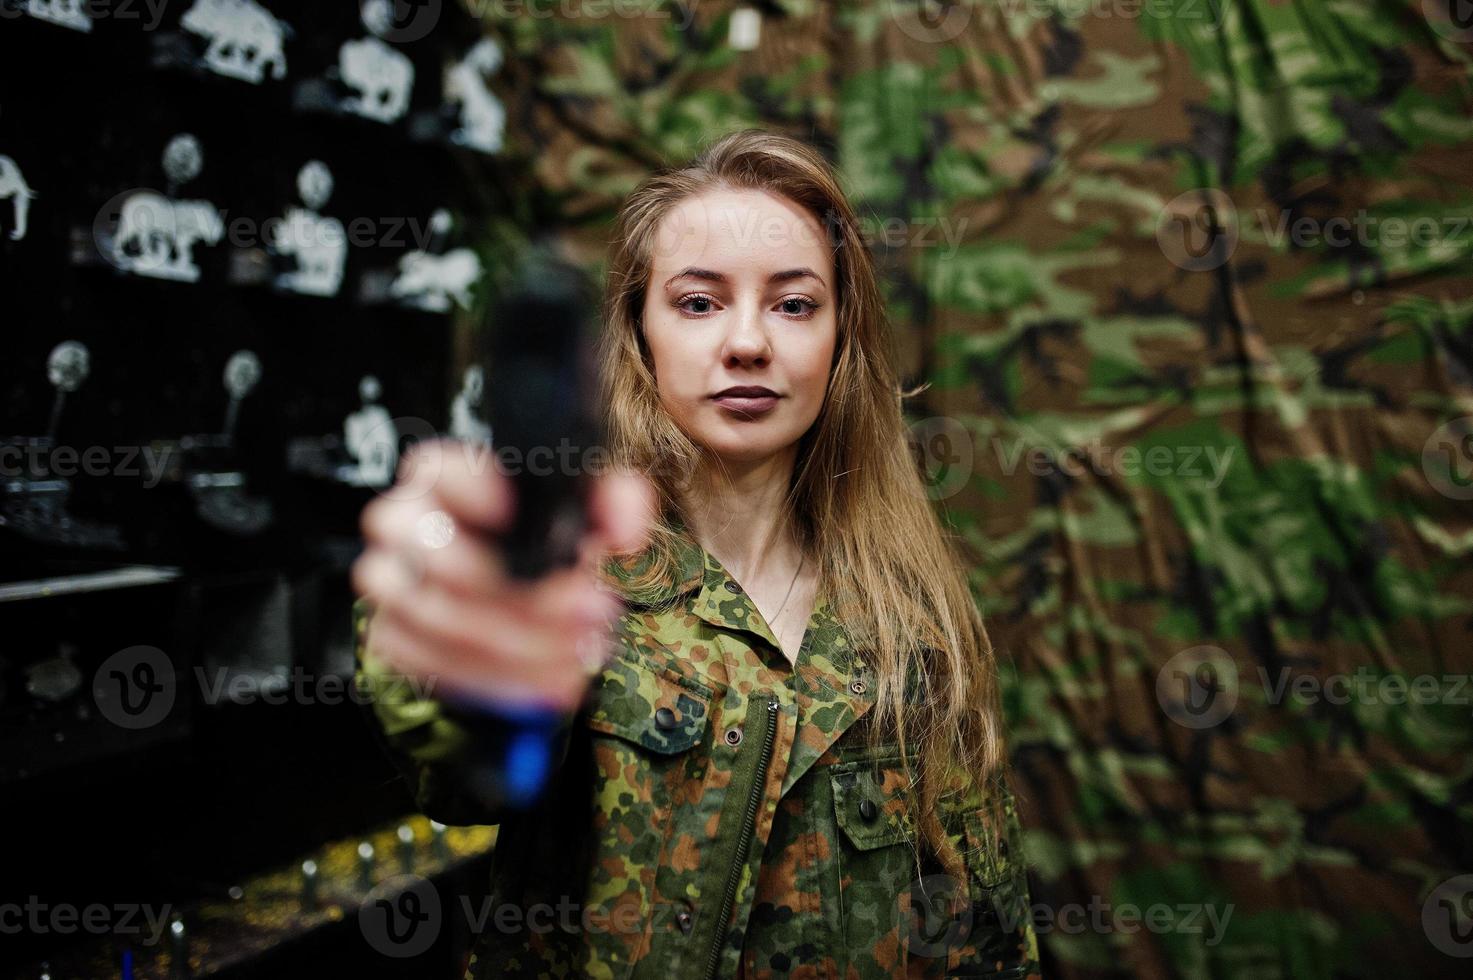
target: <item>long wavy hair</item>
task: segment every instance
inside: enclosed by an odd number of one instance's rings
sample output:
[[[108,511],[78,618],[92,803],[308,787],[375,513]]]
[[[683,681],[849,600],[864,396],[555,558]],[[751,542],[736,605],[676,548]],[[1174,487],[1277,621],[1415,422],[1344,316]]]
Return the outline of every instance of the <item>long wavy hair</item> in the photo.
[[[897,740],[907,775],[906,804],[921,841],[952,873],[962,874],[960,854],[937,816],[941,799],[973,787],[989,792],[1005,778],[1005,756],[994,653],[956,553],[932,508],[906,436],[888,321],[874,267],[854,212],[829,164],[817,151],[794,139],[758,129],[722,136],[685,166],[658,171],[642,182],[619,209],[608,267],[599,365],[608,420],[609,447],[615,461],[646,473],[657,488],[661,506],[650,540],[636,562],[641,574],[625,586],[631,592],[672,578],[678,542],[689,525],[682,506],[707,453],[690,439],[661,405],[642,323],[657,231],[663,218],[681,201],[714,188],[756,189],[780,195],[806,208],[826,231],[837,274],[837,336],[827,395],[816,421],[801,439],[786,504],[794,533],[819,572],[819,584],[854,646],[874,671],[877,701],[866,726],[871,745]],[[995,807],[985,807],[984,819],[997,830]]]

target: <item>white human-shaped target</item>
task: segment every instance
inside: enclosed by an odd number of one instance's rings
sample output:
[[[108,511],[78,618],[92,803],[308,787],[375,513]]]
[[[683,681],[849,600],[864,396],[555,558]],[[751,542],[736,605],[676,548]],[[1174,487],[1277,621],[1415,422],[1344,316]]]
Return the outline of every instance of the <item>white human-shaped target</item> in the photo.
[[[284,41],[291,31],[287,25],[253,0],[195,0],[194,4],[181,18],[181,28],[205,39],[207,44],[203,62],[215,73],[257,84],[262,82],[268,67],[274,79],[283,79],[286,73]]]
[[[398,275],[390,287],[390,295],[409,306],[432,312],[449,312],[452,297],[463,309],[469,310],[472,304],[471,289],[483,273],[479,256],[471,249],[459,248],[440,255],[434,255],[422,250],[409,251],[400,259]],[[430,221],[431,231],[442,238],[452,226],[449,212],[442,209],[436,211]]]
[[[490,446],[491,442],[491,428],[483,421],[479,410],[484,396],[484,370],[478,365],[472,365],[464,371],[462,387],[452,401],[450,417],[450,435],[463,441]]]
[[[362,21],[372,36],[344,43],[339,52],[339,72],[342,82],[356,93],[341,104],[344,110],[382,123],[392,123],[404,115],[409,106],[415,72],[413,64],[408,57],[381,39],[393,30],[393,0],[365,0],[361,8]]]
[[[194,262],[193,251],[197,243],[217,244],[223,236],[223,219],[211,202],[179,200],[153,191],[138,191],[127,197],[121,206],[118,229],[106,253],[118,268],[137,275],[180,281],[197,282],[201,271]],[[172,139],[165,151],[164,168],[172,188],[194,178],[202,168],[203,157],[199,143],[192,135],[182,134]]]
[[[90,33],[92,29],[92,20],[87,9],[89,5],[88,0],[29,0],[24,10],[32,16],[73,30]]]
[[[26,182],[18,164],[9,156],[0,155],[0,201],[10,201],[13,209],[13,219],[9,237],[13,240],[22,240],[27,233],[30,202],[37,196]]]
[[[397,434],[391,417],[386,409],[378,403],[382,389],[377,378],[369,374],[360,381],[359,391],[363,404],[361,408],[347,417],[344,424],[344,438],[346,450],[357,461],[357,466],[348,476],[350,482],[365,486],[387,486],[392,480],[397,464]]]
[[[503,145],[506,115],[503,105],[489,88],[485,78],[496,72],[503,62],[503,54],[498,44],[492,38],[485,38],[476,44],[461,61],[457,62],[446,72],[445,91],[447,100],[460,105],[460,127],[450,134],[452,142],[488,154],[499,152]]]
[[[346,232],[340,220],[317,213],[330,200],[334,184],[331,172],[323,162],[313,160],[303,166],[298,177],[298,189],[306,208],[291,207],[287,210],[283,222],[275,227],[272,244],[279,253],[295,258],[298,268],[277,276],[276,285],[280,288],[304,294],[327,297],[335,296],[341,286],[347,251]]]

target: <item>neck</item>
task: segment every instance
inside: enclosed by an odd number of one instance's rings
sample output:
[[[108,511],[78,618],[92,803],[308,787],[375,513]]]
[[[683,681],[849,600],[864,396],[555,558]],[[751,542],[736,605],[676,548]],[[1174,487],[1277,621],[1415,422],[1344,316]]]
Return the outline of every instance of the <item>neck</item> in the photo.
[[[703,468],[684,502],[689,526],[698,543],[721,563],[738,581],[750,582],[761,574],[779,571],[792,574],[802,557],[797,530],[787,510],[787,495],[796,459],[796,446],[784,452],[749,464],[712,461]]]

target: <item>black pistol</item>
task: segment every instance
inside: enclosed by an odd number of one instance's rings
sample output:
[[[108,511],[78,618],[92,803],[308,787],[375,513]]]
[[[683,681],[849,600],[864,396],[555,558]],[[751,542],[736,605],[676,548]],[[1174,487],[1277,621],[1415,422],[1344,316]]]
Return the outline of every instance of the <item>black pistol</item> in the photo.
[[[514,523],[500,541],[510,575],[531,580],[576,561],[578,543],[587,525],[586,507],[590,478],[583,470],[588,451],[599,444],[603,430],[593,404],[596,382],[592,352],[598,300],[586,276],[543,243],[526,250],[501,298],[494,303],[481,336],[486,414],[498,467],[507,474],[514,492]],[[521,706],[456,699],[446,709],[472,734],[470,790],[488,806],[526,806],[538,797],[557,761],[552,758],[563,716],[545,706]]]

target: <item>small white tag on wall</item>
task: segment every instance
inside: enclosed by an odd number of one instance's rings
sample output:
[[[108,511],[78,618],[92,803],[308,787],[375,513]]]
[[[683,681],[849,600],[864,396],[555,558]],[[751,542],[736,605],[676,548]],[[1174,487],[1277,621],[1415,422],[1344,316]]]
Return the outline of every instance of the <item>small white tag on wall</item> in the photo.
[[[0,155],[0,202],[7,202],[11,203],[13,219],[9,233],[9,239],[18,241],[24,238],[27,232],[30,203],[37,195],[27,184],[18,164],[9,156]]]
[[[287,25],[253,0],[195,0],[194,4],[181,18],[181,27],[186,31],[204,38],[208,45],[203,57],[205,64],[215,73],[256,84],[261,84],[268,67],[274,80],[286,76],[286,61],[283,46],[289,31]]]
[[[759,42],[762,22],[760,13],[755,8],[743,6],[733,11],[730,19],[728,45],[735,50],[747,51],[757,49]]]

